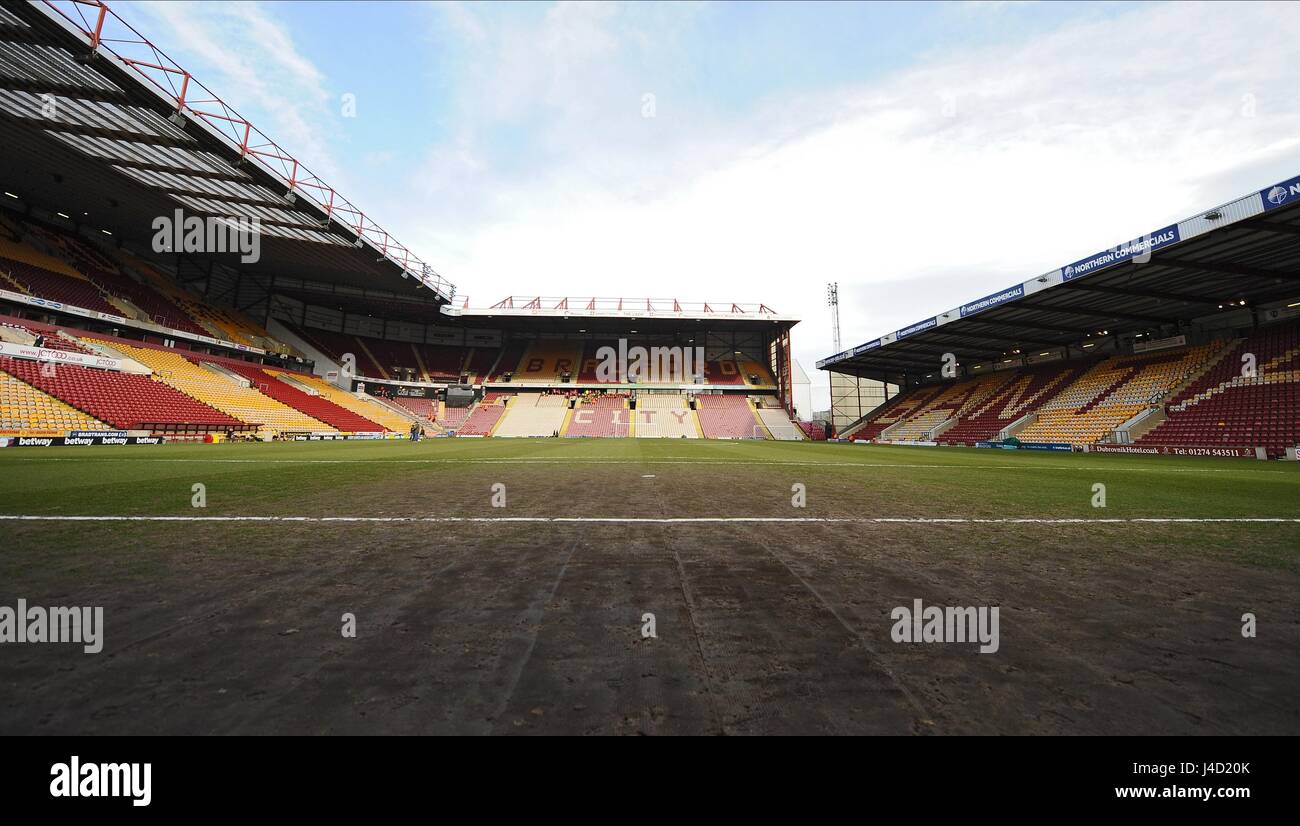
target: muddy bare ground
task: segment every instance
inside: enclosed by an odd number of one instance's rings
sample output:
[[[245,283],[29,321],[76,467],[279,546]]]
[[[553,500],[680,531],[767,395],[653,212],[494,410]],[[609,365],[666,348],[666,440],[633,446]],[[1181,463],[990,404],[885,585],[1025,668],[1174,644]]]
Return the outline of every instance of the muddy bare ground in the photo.
[[[1235,548],[1300,544],[1300,526],[786,525],[365,524],[89,524],[70,529],[38,524],[6,525],[4,604],[104,605],[107,629],[103,654],[87,655],[74,645],[7,645],[0,649],[0,733],[600,733],[613,734],[1300,733],[1300,573],[1224,559]],[[919,598],[931,605],[1000,605],[1000,651],[981,655],[973,644],[896,644],[890,639],[890,610]],[[1241,615],[1258,616],[1258,637],[1242,638]],[[357,616],[357,638],[340,636],[344,612]],[[651,497],[628,513],[662,512],[664,500]],[[641,637],[645,613],[655,614],[657,639]],[[1221,553],[1188,553],[1190,547],[1230,549]],[[404,499],[395,494],[383,500],[401,511]]]

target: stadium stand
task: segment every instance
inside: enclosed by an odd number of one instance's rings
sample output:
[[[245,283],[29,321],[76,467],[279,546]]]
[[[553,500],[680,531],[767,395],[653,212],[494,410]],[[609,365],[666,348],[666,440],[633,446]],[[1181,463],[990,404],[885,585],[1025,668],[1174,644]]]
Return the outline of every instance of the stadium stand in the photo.
[[[593,384],[602,383],[599,369],[601,362],[597,355],[602,347],[617,348],[617,342],[611,341],[591,341],[586,344],[583,351],[576,380],[580,383],[587,384]]]
[[[754,360],[744,360],[739,365],[744,381],[753,386],[771,387],[775,385],[775,381],[768,367]]]
[[[386,399],[391,403],[398,405],[423,421],[431,424],[439,421],[439,402],[433,399],[420,397],[418,398],[396,396]]]
[[[21,343],[32,344],[39,334],[43,339],[43,346],[48,349],[87,354],[92,354],[91,350],[82,345],[75,337],[61,328],[24,319],[0,316],[0,327],[10,330],[17,331],[26,336],[26,340]]]
[[[529,341],[516,339],[509,342],[500,352],[500,357],[490,371],[488,381],[493,382],[502,381],[505,374],[514,374],[519,366],[522,358],[529,346]]]
[[[744,385],[746,381],[734,359],[726,359],[706,361],[705,370],[705,379],[707,384],[716,385]]]
[[[412,344],[412,348],[415,354],[418,370],[417,374],[423,376],[423,380],[433,382],[458,381],[466,360],[466,351],[460,347],[426,344]]]
[[[1008,375],[992,374],[946,386],[929,401],[916,408],[904,419],[881,434],[882,438],[892,441],[926,440],[931,431],[953,418],[976,408],[984,402],[1008,380]]]
[[[491,347],[475,347],[470,352],[465,361],[463,371],[471,383],[481,383],[485,380],[501,353],[500,349]]]
[[[1137,444],[1161,446],[1205,446],[1264,447],[1274,456],[1300,443],[1300,324],[1290,323],[1261,329],[1238,342],[1203,375],[1174,396],[1165,409],[1166,418],[1137,440]],[[1243,358],[1247,354],[1254,356],[1255,376],[1245,375]]]
[[[1040,406],[1050,399],[1056,390],[1062,387],[1078,374],[1079,368],[1075,365],[1053,364],[1016,371],[984,401],[968,405],[960,412],[958,423],[937,437],[940,443],[973,446],[976,442],[995,439],[1003,430],[1030,413],[1037,411]]]
[[[512,380],[515,383],[538,383],[551,384],[558,383],[566,373],[571,378],[578,373],[583,353],[581,344],[576,342],[549,340],[540,340],[532,343],[519,361]]]
[[[0,433],[9,435],[62,434],[72,430],[103,430],[108,429],[102,422],[27,384],[8,373],[0,372]]]
[[[208,331],[194,322],[181,308],[157,291],[123,273],[114,262],[86,243],[72,236],[60,235],[58,240],[72,265],[105,293],[127,303],[141,312],[145,320],[149,320],[161,326],[202,335],[209,335]]]
[[[278,433],[293,432],[326,432],[333,428],[248,386],[238,384],[228,376],[204,366],[195,353],[188,356],[158,348],[127,345],[119,340],[98,339],[86,337],[86,341],[101,344],[152,369],[158,378],[189,396],[250,424]]]
[[[539,393],[517,395],[507,408],[503,418],[492,434],[497,437],[544,437],[557,435],[561,430],[569,411],[567,396],[555,394]]]
[[[1015,434],[1021,442],[1062,443],[1082,445],[1098,443],[1116,428],[1148,407],[1159,403],[1163,397],[1189,378],[1215,349],[1217,345],[1202,345],[1168,353],[1114,356],[1097,363],[1039,409],[1033,422]]]
[[[507,394],[488,393],[472,410],[457,432],[457,436],[490,436],[507,409],[507,405],[511,397]]]
[[[743,396],[705,394],[696,397],[696,409],[702,433],[705,438],[740,439],[766,438],[764,431],[749,400]]]
[[[904,420],[920,410],[943,390],[942,386],[929,385],[920,387],[906,393],[901,393],[864,417],[862,421],[845,429],[845,436],[856,441],[866,441],[878,438],[885,429]]]
[[[702,435],[695,411],[690,408],[687,398],[683,395],[662,393],[639,393],[636,398],[633,420],[634,436],[638,438],[698,438]]]
[[[473,409],[472,407],[449,407],[443,402],[439,402],[436,422],[441,429],[449,431],[457,431],[464,426]]]
[[[319,395],[313,395],[293,386],[280,377],[287,375],[279,371],[265,370],[255,365],[228,363],[224,366],[248,379],[258,391],[342,432],[378,432],[383,429],[380,425]]]
[[[626,394],[607,393],[585,395],[573,410],[573,414],[563,435],[567,437],[625,437],[629,435],[630,412]]]
[[[339,407],[349,411],[369,422],[373,422],[392,432],[404,432],[410,428],[411,421],[368,396],[358,396],[332,385],[321,377],[267,369],[266,372],[282,380],[286,378],[299,382]]]
[[[758,416],[767,433],[772,438],[779,441],[801,441],[806,439],[806,433],[789,416],[774,397],[759,397],[753,400]]]
[[[346,354],[352,354],[356,361],[357,375],[387,378],[387,373],[371,357],[368,351],[359,347],[356,342],[356,337],[348,334],[313,328],[303,328],[286,323],[287,327],[311,346],[335,362],[341,364]]]
[[[29,295],[113,315],[125,315],[124,308],[112,305],[95,285],[57,260],[0,238],[0,287],[6,279],[10,287]],[[34,265],[33,260],[43,262]]]
[[[167,434],[199,434],[230,429],[242,431],[250,429],[249,425],[150,377],[59,363],[54,371],[44,370],[34,362],[0,356],[0,369],[36,388],[118,429],[145,430]]]

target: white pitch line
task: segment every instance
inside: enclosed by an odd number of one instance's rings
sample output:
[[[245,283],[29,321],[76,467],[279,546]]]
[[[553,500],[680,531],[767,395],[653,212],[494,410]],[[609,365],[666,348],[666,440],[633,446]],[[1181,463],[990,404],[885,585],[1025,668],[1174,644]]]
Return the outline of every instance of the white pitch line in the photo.
[[[547,523],[556,524],[579,523],[640,524],[745,524],[749,523],[820,524],[846,523],[865,524],[1026,524],[1067,525],[1071,524],[1224,523],[1256,524],[1267,523],[1300,523],[1300,518],[1238,517],[1035,518],[919,517],[692,517],[668,518],[608,517],[479,517],[423,516],[397,517],[357,516],[318,517],[308,516],[159,516],[137,515],[27,515],[0,514],[0,521],[99,522],[233,522],[358,523]]]
[[[794,461],[774,460],[626,459],[518,459],[448,458],[426,459],[305,459],[137,458],[122,457],[75,457],[23,458],[16,461],[33,463],[50,462],[140,462],[196,464],[441,464],[532,465],[676,465],[830,467],[882,469],[943,469],[1120,472],[1187,473],[1246,473],[1252,475],[1264,473],[1279,474],[1288,471],[1248,468],[1179,468],[1148,466],[1061,466],[1055,465],[929,464]]]

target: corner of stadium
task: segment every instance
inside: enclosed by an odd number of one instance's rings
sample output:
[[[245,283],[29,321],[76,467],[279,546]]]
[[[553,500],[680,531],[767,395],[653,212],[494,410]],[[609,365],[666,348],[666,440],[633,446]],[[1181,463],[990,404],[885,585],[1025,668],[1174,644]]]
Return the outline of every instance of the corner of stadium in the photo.
[[[798,319],[736,277],[721,281],[723,296],[625,297],[565,295],[562,283],[472,306],[452,274],[441,273],[298,159],[237,112],[239,90],[209,90],[110,2],[0,2],[0,498],[0,604],[103,606],[109,619],[103,657],[49,644],[0,662],[0,684],[42,689],[0,705],[0,733],[103,734],[1297,734],[1300,636],[1293,614],[1300,569],[1300,177],[1276,183],[984,297],[954,295],[936,304],[964,303],[816,362],[830,382],[830,414],[814,412],[809,379],[791,353]],[[1000,643],[931,645],[920,634],[924,606],[991,606]],[[916,607],[916,639],[899,640],[890,612]],[[1244,613],[1272,627],[1241,645]]]

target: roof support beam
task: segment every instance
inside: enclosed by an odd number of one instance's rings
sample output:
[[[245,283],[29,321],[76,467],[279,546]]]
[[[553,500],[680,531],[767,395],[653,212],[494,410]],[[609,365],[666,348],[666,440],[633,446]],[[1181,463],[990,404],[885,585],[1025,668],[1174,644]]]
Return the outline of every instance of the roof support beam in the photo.
[[[115,166],[174,174],[180,174],[215,180],[224,180],[248,185],[251,181],[248,176],[235,173],[221,173],[198,169],[169,165],[147,163],[133,160],[113,158],[96,157],[92,159]]]
[[[969,339],[973,338],[986,341],[1015,344],[1025,343],[1046,346],[1062,346],[1062,342],[1019,336],[1014,337],[1010,336],[993,334],[960,332],[955,331],[945,332],[942,327],[934,330],[927,331],[927,334],[940,334]],[[991,322],[973,322],[969,320],[962,320],[963,325],[977,323],[987,326],[1002,326]],[[1077,335],[1077,330],[1070,333]]]
[[[190,149],[196,149],[192,143],[186,143],[171,136],[158,136],[136,131],[107,129],[99,127],[80,125],[63,122],[34,122],[19,120],[51,132],[62,133],[116,140],[124,140],[135,144],[139,144]]]
[[[1221,302],[1200,296],[1139,288],[1106,286],[1068,282],[1061,286],[1066,289],[1119,295],[1154,298],[1196,304],[1213,306]]]
[[[1153,263],[1178,269],[1255,278],[1264,280],[1300,282],[1300,272],[1282,271],[1221,262],[1201,262],[1161,256],[1153,259]]]
[[[1246,222],[1235,226],[1234,228],[1239,228],[1243,230],[1260,230],[1280,234],[1294,236],[1300,236],[1300,226],[1271,221],[1257,221],[1253,222]]]
[[[1020,328],[1062,333],[1074,336],[1082,335],[1090,325],[1082,327],[1070,327],[1023,321],[1017,318],[1010,318],[995,320],[985,318],[986,314],[981,314],[981,320],[966,319],[966,323],[976,323],[988,325],[1014,325]],[[1015,309],[1015,304],[999,308],[993,312],[1006,312]]]
[[[1053,312],[1068,315],[1078,315],[1096,318],[1115,319],[1125,319],[1147,323],[1163,324],[1177,322],[1176,317],[1129,313],[1114,311],[1102,311],[1055,307],[1035,302],[1028,302],[1023,300],[1018,303],[1022,306],[1046,312]]]

